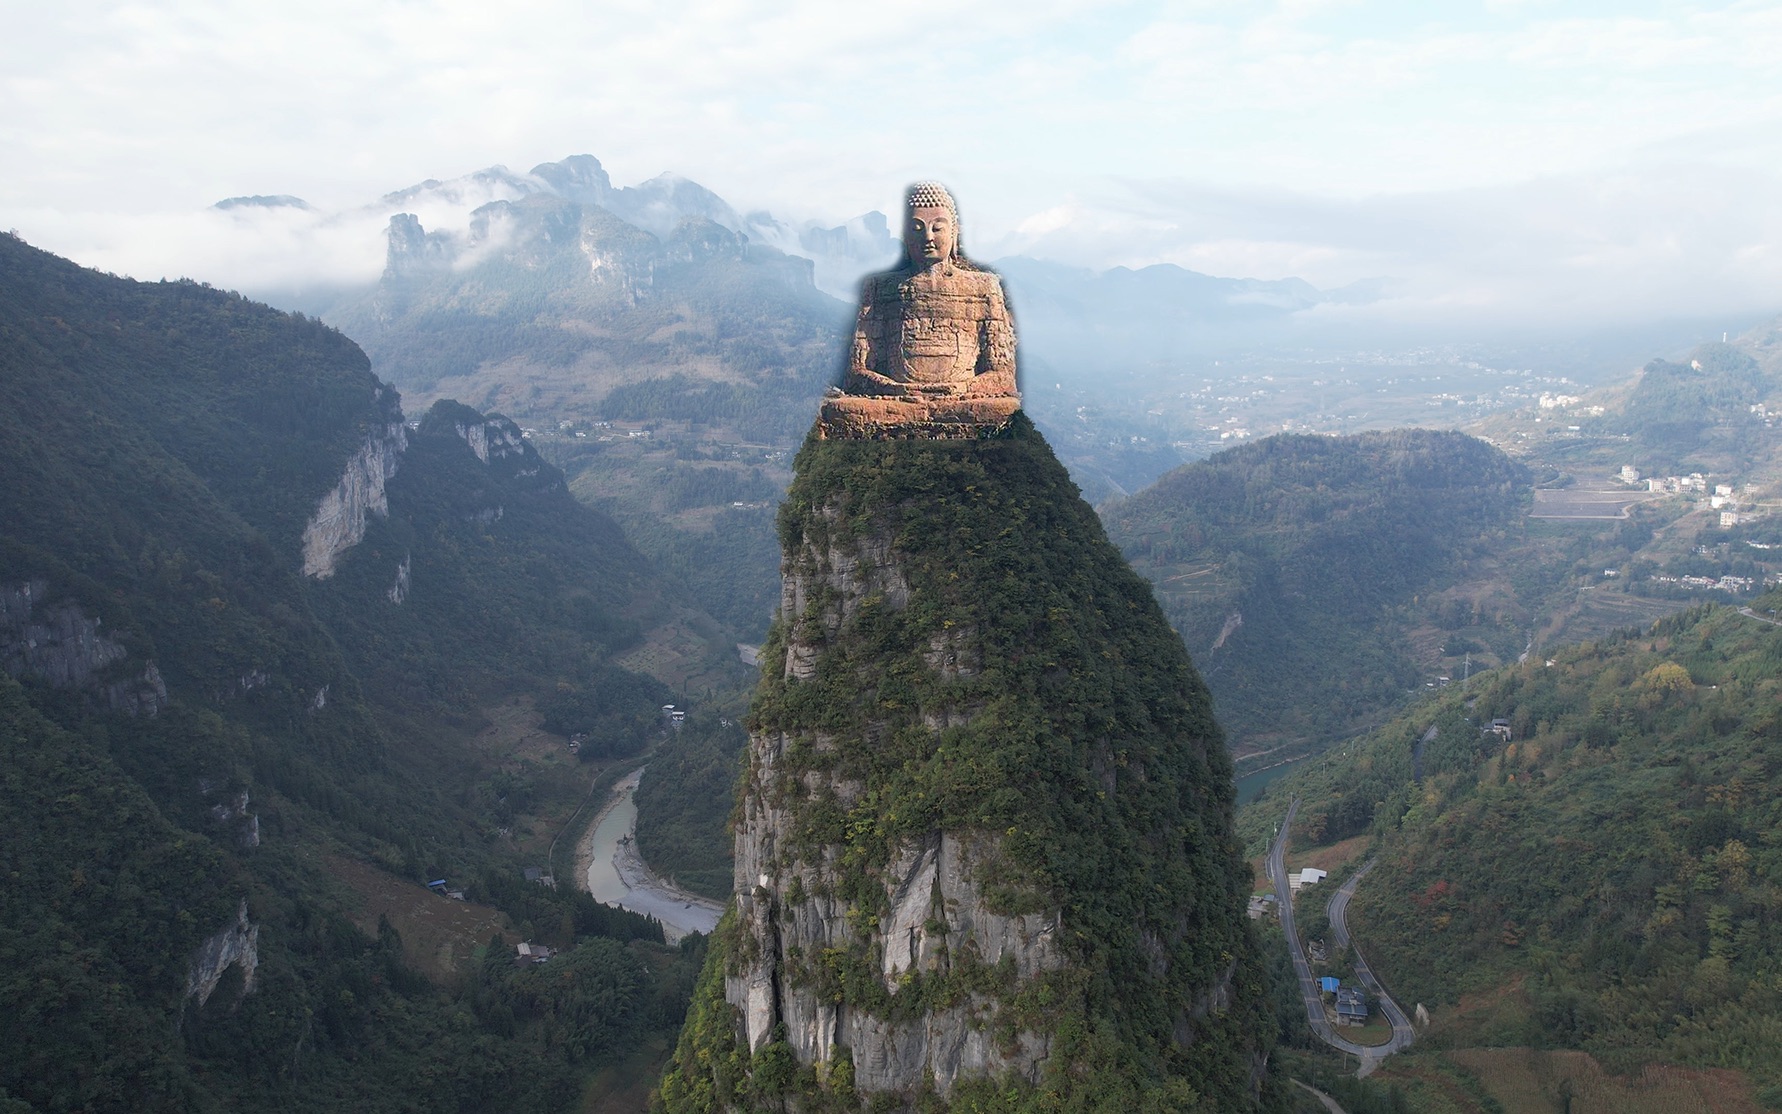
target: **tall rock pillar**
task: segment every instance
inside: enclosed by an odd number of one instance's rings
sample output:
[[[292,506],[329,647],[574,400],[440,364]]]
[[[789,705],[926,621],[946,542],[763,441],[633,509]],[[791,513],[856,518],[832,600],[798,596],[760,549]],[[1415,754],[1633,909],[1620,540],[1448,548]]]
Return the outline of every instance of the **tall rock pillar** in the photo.
[[[1232,774],[1206,691],[1145,583],[1126,565],[1038,432],[1017,408],[950,407],[938,389],[924,396],[901,427],[880,410],[828,405],[800,454],[780,523],[784,585],[781,612],[763,652],[736,832],[736,890],[659,1098],[664,1110],[1040,1109],[1243,1110],[1258,1105],[1272,1022],[1244,906],[1251,878],[1232,834]]]

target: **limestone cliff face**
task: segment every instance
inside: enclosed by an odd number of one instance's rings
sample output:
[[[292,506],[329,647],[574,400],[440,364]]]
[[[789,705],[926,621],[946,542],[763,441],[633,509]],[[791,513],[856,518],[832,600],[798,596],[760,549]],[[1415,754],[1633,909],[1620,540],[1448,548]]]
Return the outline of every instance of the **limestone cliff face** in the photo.
[[[243,994],[252,992],[259,959],[258,952],[259,926],[249,922],[247,901],[243,898],[234,920],[198,946],[189,957],[186,990],[187,997],[196,998],[199,1006],[203,1007],[231,966],[239,968],[243,978]]]
[[[1000,838],[993,833],[932,830],[895,842],[867,900],[842,898],[849,885],[833,847],[809,855],[800,849],[801,819],[781,781],[796,778],[798,796],[827,800],[846,813],[858,807],[868,786],[843,774],[786,770],[786,753],[801,746],[833,749],[834,741],[776,730],[753,734],[744,808],[736,839],[737,922],[744,958],[726,981],[726,997],[741,1013],[747,1047],[760,1051],[780,1033],[800,1063],[832,1063],[843,1051],[851,1059],[856,1087],[875,1092],[913,1092],[930,1083],[945,1095],[958,1077],[998,1075],[1011,1071],[1036,1084],[1049,1039],[1009,1019],[998,997],[967,991],[955,1003],[908,1018],[878,1016],[826,993],[827,959],[839,952],[864,953],[892,1006],[917,974],[949,976],[957,965],[1006,970],[1018,986],[1061,966],[1059,908],[1011,914],[987,899],[984,874],[1003,858]],[[785,677],[803,682],[814,678],[825,644],[858,618],[863,606],[905,607],[912,593],[888,536],[881,532],[819,546],[810,539],[784,563],[782,614],[789,630],[781,668]],[[975,675],[982,650],[970,637],[936,640],[936,665],[956,677]],[[934,726],[966,722],[970,712],[927,716]],[[880,720],[867,730],[889,734],[894,725]]]
[[[392,216],[386,229],[387,249],[384,279],[389,280],[449,271],[453,246],[445,236],[427,234],[416,214],[400,213]]]
[[[602,220],[597,209],[585,220],[578,239],[579,248],[587,263],[590,284],[595,290],[612,296],[626,304],[635,305],[647,297],[654,284],[654,246],[615,228],[616,220]]]
[[[1257,1106],[1270,1025],[1260,965],[1242,910],[1249,879],[1231,830],[1231,770],[1203,687],[1145,584],[1124,564],[1038,434],[1019,413],[1004,434],[977,441],[807,441],[780,522],[784,581],[781,613],[764,649],[736,830],[736,900],[662,1093],[667,1111],[707,1109],[700,1094],[748,1093],[745,1109],[945,1108],[1055,1095],[1140,1108],[1245,1110]],[[815,1107],[797,1095],[829,1092]]]
[[[498,417],[472,422],[459,421],[454,424],[457,431],[480,461],[485,464],[490,463],[492,455],[497,461],[525,454],[525,447],[520,430],[510,421]]]
[[[348,460],[339,483],[321,499],[303,534],[303,575],[320,579],[333,576],[339,557],[363,538],[369,516],[387,516],[388,506],[385,484],[395,474],[406,443],[406,430],[393,406],[386,407],[386,421],[373,426],[359,450]]]
[[[154,661],[130,663],[128,648],[104,632],[102,619],[89,615],[73,601],[52,599],[47,581],[35,580],[0,586],[0,668],[15,679],[34,678],[58,688],[84,689],[96,695],[114,710],[152,716],[167,703],[167,690]]]

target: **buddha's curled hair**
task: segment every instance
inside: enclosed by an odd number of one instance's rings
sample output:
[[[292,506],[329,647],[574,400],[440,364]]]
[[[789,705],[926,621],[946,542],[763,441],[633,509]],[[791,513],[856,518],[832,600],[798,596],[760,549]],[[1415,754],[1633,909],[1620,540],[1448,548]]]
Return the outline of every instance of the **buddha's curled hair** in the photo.
[[[981,271],[986,269],[973,262],[964,252],[959,214],[956,201],[946,186],[936,181],[925,180],[913,183],[906,192],[905,213],[907,222],[909,213],[918,207],[941,207],[947,210],[953,222],[954,242],[951,262],[960,269]],[[912,264],[906,248],[901,265],[907,267]]]

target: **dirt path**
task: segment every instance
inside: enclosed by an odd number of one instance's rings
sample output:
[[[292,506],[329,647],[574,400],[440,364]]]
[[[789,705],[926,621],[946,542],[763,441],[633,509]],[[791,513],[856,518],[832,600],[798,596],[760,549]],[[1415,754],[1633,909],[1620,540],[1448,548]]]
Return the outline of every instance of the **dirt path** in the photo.
[[[1347,1114],[1343,1107],[1330,1095],[1298,1080],[1291,1080],[1295,1085],[1314,1096],[1331,1114]]]

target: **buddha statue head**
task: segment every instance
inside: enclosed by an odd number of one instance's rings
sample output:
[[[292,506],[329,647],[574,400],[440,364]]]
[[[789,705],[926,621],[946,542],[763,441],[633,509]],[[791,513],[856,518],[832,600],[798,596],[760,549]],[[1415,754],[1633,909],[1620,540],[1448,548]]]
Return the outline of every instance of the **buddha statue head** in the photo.
[[[906,196],[903,242],[906,266],[924,271],[942,261],[958,263],[964,262],[959,242],[959,221],[956,203],[948,190],[938,182],[922,181],[911,186]]]

